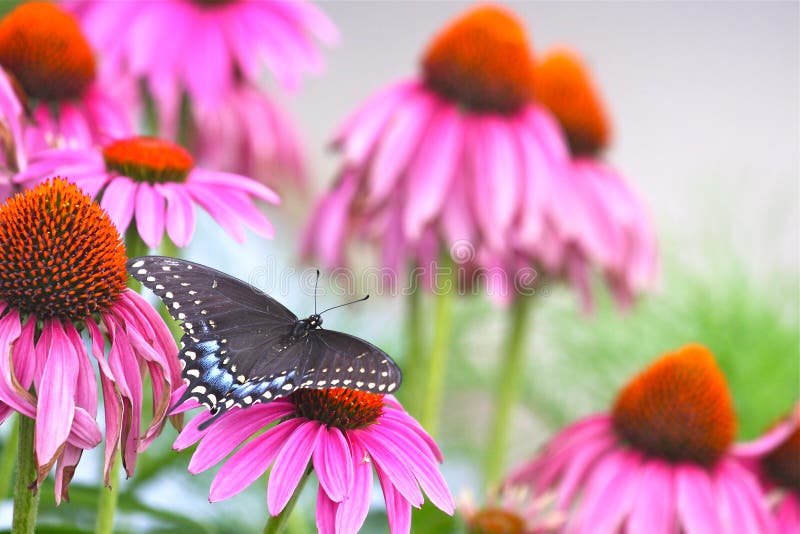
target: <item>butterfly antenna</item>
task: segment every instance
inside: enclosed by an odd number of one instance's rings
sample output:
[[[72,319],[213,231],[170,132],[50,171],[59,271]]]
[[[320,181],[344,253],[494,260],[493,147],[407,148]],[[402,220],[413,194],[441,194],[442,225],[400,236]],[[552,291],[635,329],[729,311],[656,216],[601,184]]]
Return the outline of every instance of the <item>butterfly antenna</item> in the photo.
[[[318,314],[321,315],[326,312],[331,310],[345,306],[359,302],[365,301],[369,298],[369,294],[368,293],[365,297],[349,302],[335,306],[334,306],[323,311]]]
[[[320,270],[318,269],[317,268],[316,273],[315,289],[314,294],[314,310],[315,316],[317,313],[317,298],[318,284],[320,276]]]

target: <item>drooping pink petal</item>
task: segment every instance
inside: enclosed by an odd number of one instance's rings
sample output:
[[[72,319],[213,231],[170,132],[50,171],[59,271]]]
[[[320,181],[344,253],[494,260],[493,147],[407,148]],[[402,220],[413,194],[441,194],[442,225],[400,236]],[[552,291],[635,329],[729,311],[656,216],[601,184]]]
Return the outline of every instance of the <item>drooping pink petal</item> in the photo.
[[[404,534],[410,532],[411,524],[411,506],[394,487],[389,478],[381,469],[376,470],[384,496],[389,527],[391,534]]]
[[[212,171],[196,169],[191,174],[189,178],[190,183],[202,184],[215,186],[234,191],[245,193],[265,201],[272,204],[280,204],[281,200],[277,193],[268,187],[258,182],[236,174],[218,171]]]
[[[242,491],[265,472],[277,455],[287,440],[303,422],[297,419],[290,419],[268,430],[263,434],[255,438],[230,457],[217,474],[212,482],[210,491],[209,500],[213,502],[226,499],[237,494]]]
[[[55,480],[55,497],[56,505],[60,505],[63,500],[69,500],[68,488],[76,467],[80,459],[82,453],[82,449],[68,444],[65,448],[63,453],[57,462]]]
[[[190,242],[195,229],[195,214],[194,207],[189,196],[179,187],[176,187],[169,184],[156,186],[158,191],[167,199],[166,223],[166,227],[168,235],[175,245],[179,247],[186,247]]]
[[[319,444],[313,455],[313,465],[321,486],[327,494],[330,499],[336,502],[342,501],[348,494],[352,484],[353,476],[353,462],[349,445],[345,437],[338,428],[323,426]]]
[[[676,527],[676,517],[675,486],[671,466],[660,460],[650,459],[643,464],[642,468],[640,489],[635,498],[627,524],[627,530],[629,534],[670,534],[674,532]]]
[[[101,442],[103,438],[94,416],[80,406],[75,407],[74,417],[68,438],[68,443],[82,449],[90,449],[95,447]]]
[[[676,473],[677,509],[683,531],[687,534],[714,534],[723,532],[715,505],[713,488],[709,473],[699,467],[692,464],[682,464],[677,466]]]
[[[12,345],[20,335],[22,328],[20,322],[19,313],[14,309],[10,309],[0,320],[0,401],[8,405],[28,417],[35,418],[35,399],[31,396],[17,391],[14,385],[11,365],[13,352]]]
[[[579,520],[579,531],[588,534],[592,532],[615,532],[619,530],[630,511],[640,486],[640,466],[641,460],[638,454],[626,451],[621,451],[608,454],[594,469],[591,477],[585,489]]]
[[[398,455],[396,447],[390,448],[389,444],[383,440],[375,438],[361,430],[351,432],[349,436],[351,443],[358,441],[364,447],[374,463],[377,469],[381,469],[388,476],[392,483],[408,502],[417,507],[421,506],[424,500],[413,474],[408,465],[398,460]]]
[[[320,486],[318,490],[316,505],[316,525],[318,530],[318,534],[336,534],[336,512],[338,504],[330,499],[324,489]]]
[[[367,516],[371,500],[372,480],[372,465],[368,458],[366,450],[358,440],[351,440],[352,456],[356,461],[353,474],[353,480],[350,493],[343,501],[338,504],[336,515],[336,532],[344,533],[349,532],[358,532]]]
[[[288,438],[275,459],[267,489],[267,500],[269,513],[274,516],[280,513],[293,494],[300,480],[304,474],[321,435],[325,430],[323,425],[316,421],[306,421],[299,426]]]
[[[126,177],[115,177],[105,189],[101,201],[101,207],[106,211],[122,234],[128,228],[134,213],[134,208],[136,201],[136,196],[137,184]]]
[[[144,242],[151,248],[158,248],[164,233],[165,221],[165,199],[154,187],[145,182],[139,184],[136,194],[135,210],[135,216],[138,233]]]
[[[77,351],[66,335],[59,321],[55,320],[45,320],[43,329],[50,332],[51,340],[41,382],[42,386],[37,389],[38,397],[35,437],[35,450],[39,465],[39,479],[43,480],[68,438],[75,413],[75,398],[79,368]]]

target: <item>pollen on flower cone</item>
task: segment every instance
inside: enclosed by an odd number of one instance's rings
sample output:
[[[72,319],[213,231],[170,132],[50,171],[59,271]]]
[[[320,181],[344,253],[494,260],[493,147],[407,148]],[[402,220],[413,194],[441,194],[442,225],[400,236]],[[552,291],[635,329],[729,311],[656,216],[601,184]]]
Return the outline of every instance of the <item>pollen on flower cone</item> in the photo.
[[[433,90],[473,111],[484,112],[512,113],[528,103],[533,97],[534,83],[533,58],[524,27],[514,14],[504,8],[491,5],[484,5],[472,9],[448,25],[434,38],[424,55],[422,66],[426,84]]]
[[[140,182],[156,183],[175,182],[181,182],[185,181],[194,164],[193,158],[183,147],[166,140],[141,136],[125,139],[117,140],[103,149],[103,156],[107,168]]]
[[[0,209],[0,299],[24,313],[33,313],[38,319],[57,318],[76,321],[84,319],[92,313],[103,311],[114,302],[126,287],[125,250],[119,233],[108,215],[76,186],[59,177],[9,199]]]
[[[476,513],[469,521],[469,530],[470,534],[522,534],[525,530],[525,521],[520,517],[508,511],[498,508],[486,508]]]
[[[610,124],[602,101],[588,70],[577,53],[568,49],[555,49],[545,54],[536,65],[535,74],[536,81],[535,90],[536,99],[551,111],[563,128],[573,155],[595,155],[606,147],[610,140]]]
[[[322,422],[329,426],[345,430],[363,428],[375,422],[381,414],[384,406],[383,395],[342,388],[330,389],[299,389],[288,397],[295,405],[299,414],[305,418]]]
[[[768,477],[774,482],[783,487],[792,489],[797,492],[800,492],[800,426],[799,424],[792,434],[785,441],[762,460],[763,467]],[[794,417],[799,416],[795,413]]]
[[[73,17],[54,4],[42,2],[32,2],[20,5],[0,21],[0,65],[16,77],[26,94],[32,98],[48,100],[79,99],[95,78],[95,60],[91,48]]]
[[[614,427],[621,438],[633,447],[647,454],[663,458],[669,461],[689,461],[709,466],[718,460],[735,439],[736,421],[731,395],[724,377],[709,349],[699,345],[689,345],[662,356],[632,380],[618,395],[613,410]]]

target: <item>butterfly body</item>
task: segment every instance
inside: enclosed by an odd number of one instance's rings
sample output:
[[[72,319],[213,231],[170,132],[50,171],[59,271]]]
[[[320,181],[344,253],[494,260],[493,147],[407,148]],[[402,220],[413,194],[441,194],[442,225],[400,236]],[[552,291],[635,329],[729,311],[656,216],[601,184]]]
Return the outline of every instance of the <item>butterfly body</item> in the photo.
[[[299,388],[328,388],[341,387],[377,393],[392,393],[403,379],[400,370],[387,354],[377,347],[354,336],[322,328],[322,317],[315,313],[302,320],[273,298],[246,283],[221,272],[202,265],[168,257],[147,256],[128,260],[128,272],[159,296],[186,333],[181,340],[180,359],[186,390],[176,406],[189,399],[195,399],[210,409],[215,417],[204,423],[205,427],[229,409],[273,400],[289,394]]]

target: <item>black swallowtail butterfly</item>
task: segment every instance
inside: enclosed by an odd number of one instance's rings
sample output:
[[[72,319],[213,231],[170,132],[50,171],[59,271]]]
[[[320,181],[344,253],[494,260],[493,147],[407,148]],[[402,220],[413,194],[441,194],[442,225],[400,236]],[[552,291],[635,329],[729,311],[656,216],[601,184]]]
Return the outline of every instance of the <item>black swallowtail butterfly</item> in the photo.
[[[187,389],[176,406],[192,398],[209,408],[214,416],[200,427],[206,427],[228,410],[236,406],[244,407],[282,397],[300,388],[320,389],[338,387],[377,393],[391,393],[401,384],[401,371],[387,354],[375,346],[354,336],[321,328],[322,320],[318,313],[302,320],[277,301],[249,284],[209,267],[171,257],[145,256],[130,259],[126,266],[131,275],[158,295],[185,332],[181,340],[180,362]]]

